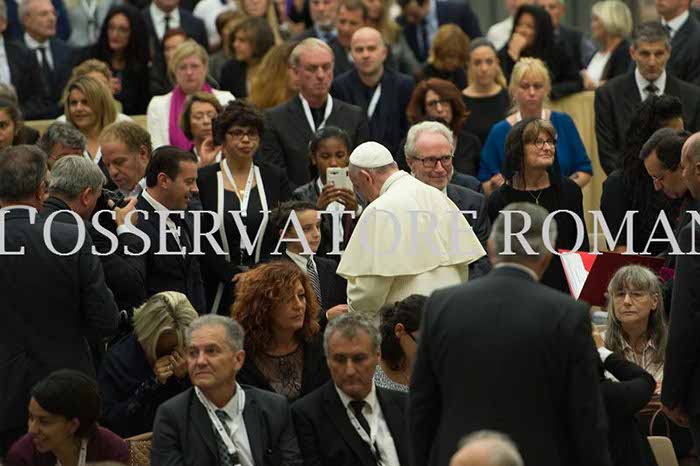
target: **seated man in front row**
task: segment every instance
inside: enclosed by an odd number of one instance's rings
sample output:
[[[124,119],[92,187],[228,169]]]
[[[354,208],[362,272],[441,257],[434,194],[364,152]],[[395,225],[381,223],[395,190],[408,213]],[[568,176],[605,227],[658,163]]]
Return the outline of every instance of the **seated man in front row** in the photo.
[[[205,315],[193,321],[187,333],[187,357],[188,371],[193,387],[161,405],[154,420],[151,460],[152,466],[169,465],[206,466],[285,466],[302,464],[289,407],[285,398],[277,394],[250,387],[242,388],[236,381],[236,376],[245,359],[243,330],[237,322],[225,316]]]
[[[409,449],[406,427],[407,394],[377,387],[373,383],[374,372],[378,362],[380,339],[378,331],[370,321],[356,314],[345,314],[330,321],[324,333],[324,346],[332,380],[293,404],[292,412],[301,450],[307,465],[324,466],[397,466],[409,464]]]

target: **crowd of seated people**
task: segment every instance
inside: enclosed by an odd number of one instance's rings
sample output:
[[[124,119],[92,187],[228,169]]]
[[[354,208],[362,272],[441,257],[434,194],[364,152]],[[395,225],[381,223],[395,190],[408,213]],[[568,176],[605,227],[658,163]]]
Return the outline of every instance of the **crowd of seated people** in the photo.
[[[484,407],[495,403],[485,382],[519,393],[511,401],[564,413],[590,383],[590,429],[575,439],[565,429],[552,438],[551,458],[571,458],[562,464],[588,464],[585,450],[597,447],[601,466],[657,465],[646,435],[667,435],[678,457],[697,457],[700,438],[698,291],[693,282],[700,270],[695,252],[700,186],[700,77],[698,6],[686,0],[657,1],[658,21],[637,22],[624,0],[600,0],[591,5],[590,37],[565,25],[575,19],[563,0],[507,0],[508,18],[485,29],[468,0],[126,0],[0,0],[0,224],[2,228],[0,328],[0,465],[79,465],[102,461],[129,464],[133,440],[152,433],[150,464],[273,466],[282,465],[416,465],[460,463],[482,439],[488,452],[515,445],[528,465],[548,457],[523,427],[528,421],[494,410],[493,424],[479,421]],[[604,329],[591,328],[589,305],[577,300],[569,265],[556,252],[591,249],[583,196],[592,186],[602,188],[594,235],[604,221],[608,250],[659,258],[614,270],[600,288]],[[536,241],[534,259],[499,250],[511,211],[533,213],[533,229],[548,235],[549,247]],[[500,302],[533,285],[528,298],[515,304],[541,306],[551,320],[570,305],[572,313],[558,321],[513,321]],[[565,368],[576,390],[556,381],[550,400],[528,391],[526,379]],[[513,327],[492,349],[455,332],[465,321],[497,333],[494,322]],[[560,109],[567,102],[590,103],[595,142],[576,118]],[[455,386],[468,385],[477,398],[447,402]],[[478,372],[491,357],[507,366]],[[462,409],[475,415],[462,423],[455,421]],[[464,364],[457,376],[445,362]],[[356,305],[371,295],[371,310]],[[571,355],[556,345],[577,345]],[[474,434],[489,427],[502,434]],[[533,358],[531,371],[518,358]],[[554,355],[541,359],[543,344]],[[583,310],[583,323],[569,321]]]

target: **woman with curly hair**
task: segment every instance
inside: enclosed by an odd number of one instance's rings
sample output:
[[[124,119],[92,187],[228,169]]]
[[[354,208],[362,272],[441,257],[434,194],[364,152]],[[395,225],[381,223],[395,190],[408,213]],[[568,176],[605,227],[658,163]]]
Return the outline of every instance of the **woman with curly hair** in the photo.
[[[209,241],[203,243],[202,271],[207,299],[212,311],[227,315],[233,298],[233,277],[243,269],[257,264],[274,249],[276,235],[268,225],[268,212],[292,196],[285,173],[280,168],[253,160],[259,147],[264,125],[262,114],[248,103],[237,100],[228,104],[213,122],[213,142],[220,147],[224,158],[219,162],[200,169],[198,180],[202,210],[217,212],[220,226],[214,236],[218,243],[218,249],[214,249]],[[203,215],[202,227],[209,231],[214,231],[214,221],[211,215]],[[236,221],[229,211],[241,211],[240,217]]]
[[[295,264],[287,261],[274,261],[255,268],[239,277],[236,286],[236,299],[232,309],[232,317],[240,323],[245,332],[246,360],[236,378],[240,383],[275,392],[293,400],[301,397],[319,387],[330,379],[322,345],[322,337],[317,317],[319,304],[311,284],[305,272]]]

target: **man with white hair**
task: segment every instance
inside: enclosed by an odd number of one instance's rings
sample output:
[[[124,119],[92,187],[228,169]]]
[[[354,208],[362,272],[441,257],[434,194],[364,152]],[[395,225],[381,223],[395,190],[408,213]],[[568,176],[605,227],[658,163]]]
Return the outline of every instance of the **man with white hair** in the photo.
[[[508,436],[502,434],[494,431],[482,430],[469,435],[460,442],[461,447],[458,451],[452,458],[450,462],[450,466],[525,466],[516,446]]]
[[[381,307],[387,303],[393,303],[414,294],[428,295],[436,289],[467,281],[469,264],[483,256],[485,252],[469,224],[454,203],[440,191],[399,170],[390,152],[378,142],[367,142],[357,147],[350,157],[349,174],[355,189],[370,203],[364,211],[341,260],[337,273],[348,280],[347,296],[350,311],[363,313],[372,319],[376,318]]]

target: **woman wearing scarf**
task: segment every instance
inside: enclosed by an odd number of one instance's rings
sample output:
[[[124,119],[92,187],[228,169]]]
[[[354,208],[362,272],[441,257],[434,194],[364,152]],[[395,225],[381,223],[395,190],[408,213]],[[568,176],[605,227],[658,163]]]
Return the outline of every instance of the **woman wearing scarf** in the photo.
[[[222,106],[236,98],[229,92],[212,89],[205,81],[208,67],[208,56],[205,49],[192,40],[188,39],[177,48],[170,61],[169,71],[175,78],[176,83],[173,91],[165,95],[152,98],[147,111],[147,129],[151,135],[154,149],[164,145],[173,145],[185,150],[190,150],[193,144],[185,135],[178,124],[187,96],[199,91],[215,94]]]

